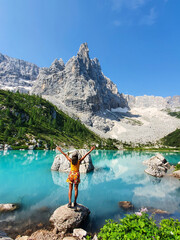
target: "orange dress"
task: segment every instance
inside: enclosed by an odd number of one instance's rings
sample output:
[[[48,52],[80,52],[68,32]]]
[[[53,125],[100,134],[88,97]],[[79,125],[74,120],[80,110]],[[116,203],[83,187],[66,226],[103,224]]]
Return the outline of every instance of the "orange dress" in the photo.
[[[81,183],[80,182],[80,175],[79,170],[80,162],[78,159],[78,163],[75,165],[74,166],[71,161],[71,165],[71,170],[68,176],[67,181],[69,183],[74,184],[72,183],[77,184]]]

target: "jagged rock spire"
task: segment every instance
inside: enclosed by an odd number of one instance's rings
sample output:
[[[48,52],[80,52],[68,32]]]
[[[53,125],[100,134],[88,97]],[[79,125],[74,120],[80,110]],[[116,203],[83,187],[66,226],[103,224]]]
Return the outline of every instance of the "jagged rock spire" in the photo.
[[[90,62],[89,51],[88,44],[86,43],[82,43],[80,47],[77,55],[80,61],[82,61],[83,64],[85,64],[87,71],[90,67]]]
[[[88,58],[89,60],[89,51],[88,44],[86,43],[82,43],[84,44],[81,44],[77,55],[78,55],[79,58]]]
[[[56,69],[60,70],[60,71],[64,69],[65,66],[63,61],[61,57],[58,61],[58,59],[55,59],[51,65],[51,69],[57,70]]]

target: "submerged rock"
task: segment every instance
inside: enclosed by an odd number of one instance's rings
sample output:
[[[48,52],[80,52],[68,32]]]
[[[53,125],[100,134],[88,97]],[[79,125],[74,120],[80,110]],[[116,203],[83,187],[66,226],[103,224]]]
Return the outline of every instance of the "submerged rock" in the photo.
[[[12,238],[8,237],[6,233],[1,231],[0,232],[0,240],[14,240]]]
[[[169,214],[170,214],[170,213],[166,211],[161,209],[157,209],[150,207],[151,208],[147,208],[149,213],[156,214],[163,214],[161,215],[167,214],[165,215]]]
[[[67,205],[64,205],[56,209],[51,217],[50,216],[50,221],[56,229],[60,232],[62,231],[67,232],[75,228],[79,227],[83,220],[85,220],[90,213],[90,210],[86,207],[78,203],[76,208],[68,208]]]
[[[70,163],[63,154],[60,154],[56,156],[52,165],[51,170],[56,171],[69,172],[70,170]],[[94,167],[92,163],[91,155],[90,154],[81,162],[80,167],[79,169],[80,173],[86,173],[91,171],[95,168]],[[83,149],[77,150],[78,152],[78,159],[79,159],[87,153],[87,150]],[[74,151],[72,152],[71,152],[69,156],[71,158]]]
[[[19,208],[20,207],[19,204],[11,204],[7,203],[9,204],[0,204],[0,212],[6,212],[13,211]]]
[[[15,239],[17,240],[28,240],[29,236],[21,236],[17,238]]]
[[[12,150],[12,147],[10,145],[6,144],[4,146],[4,150],[7,151],[8,150]]]
[[[164,157],[159,153],[157,154],[155,155],[157,156],[154,156],[147,160],[143,161],[143,164],[148,165],[148,168],[144,171],[147,173],[155,177],[163,177],[167,171],[170,167],[170,165]]]
[[[2,144],[0,144],[0,150],[4,150],[4,145]]]
[[[119,207],[121,207],[126,210],[131,209],[135,208],[134,207],[130,201],[120,201],[119,203]]]
[[[180,170],[175,171],[173,172],[173,176],[177,178],[180,178]]]

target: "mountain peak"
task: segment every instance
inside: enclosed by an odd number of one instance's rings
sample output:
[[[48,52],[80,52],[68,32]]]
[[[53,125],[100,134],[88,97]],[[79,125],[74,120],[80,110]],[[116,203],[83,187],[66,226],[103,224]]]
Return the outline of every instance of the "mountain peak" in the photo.
[[[51,67],[49,68],[56,70],[60,70],[61,72],[64,68],[64,63],[61,57],[59,60],[56,58],[51,65]]]
[[[80,46],[77,56],[78,54],[78,57],[84,59],[84,58],[89,59],[89,51],[88,44],[86,43],[82,43]]]

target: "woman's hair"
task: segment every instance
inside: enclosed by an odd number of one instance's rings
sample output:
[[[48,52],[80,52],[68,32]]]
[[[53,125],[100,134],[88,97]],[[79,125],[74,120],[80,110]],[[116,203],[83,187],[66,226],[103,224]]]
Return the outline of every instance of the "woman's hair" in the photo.
[[[76,153],[74,153],[72,157],[72,164],[75,165],[78,163],[78,154]]]

